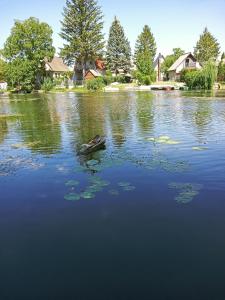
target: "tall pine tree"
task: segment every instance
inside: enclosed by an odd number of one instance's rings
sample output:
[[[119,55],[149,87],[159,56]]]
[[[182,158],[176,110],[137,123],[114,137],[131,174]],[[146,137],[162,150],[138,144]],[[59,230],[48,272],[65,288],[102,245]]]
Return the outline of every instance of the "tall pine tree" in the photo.
[[[198,41],[194,50],[194,54],[198,61],[202,64],[204,64],[210,60],[217,60],[218,57],[220,52],[220,47],[218,42],[216,38],[209,32],[207,28],[205,28],[203,33],[200,37],[199,41]]]
[[[83,71],[83,75],[85,74],[87,66],[87,62],[96,58],[101,55],[104,47],[104,36],[102,32],[103,28],[103,15],[101,9],[95,0],[67,0],[64,8],[63,15],[64,19],[61,23],[62,27],[60,35],[66,42],[61,50],[61,54],[64,59],[71,65],[77,63],[82,65]]]
[[[136,40],[134,59],[138,72],[138,79],[140,83],[149,83],[155,80],[155,74],[153,66],[153,64],[156,53],[157,48],[156,47],[156,43],[153,35],[150,30],[149,26],[145,25],[142,32],[138,37],[137,42]]]
[[[125,35],[124,30],[119,21],[115,16],[115,18],[110,29],[108,42],[107,46],[107,50],[106,57],[108,67],[113,73],[118,74],[120,69],[121,69],[126,73],[130,72],[131,64],[131,49],[130,44],[128,40]]]
[[[152,63],[154,59],[155,58],[157,49],[155,39],[148,25],[145,25],[141,34],[139,35],[135,45],[135,51],[134,58],[136,62],[138,55],[145,53],[149,53],[147,54],[152,57]]]

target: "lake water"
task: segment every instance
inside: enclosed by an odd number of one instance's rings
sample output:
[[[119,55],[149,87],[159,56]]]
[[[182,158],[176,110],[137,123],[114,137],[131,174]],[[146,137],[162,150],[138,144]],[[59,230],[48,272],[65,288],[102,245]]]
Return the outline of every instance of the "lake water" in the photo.
[[[0,96],[0,116],[6,113],[9,117],[0,117],[0,300],[37,300],[44,299],[62,300],[140,300],[150,299],[163,300],[225,300],[225,93],[214,95],[196,93],[166,92],[122,92],[117,93],[83,94],[68,93],[64,94]],[[106,149],[87,156],[79,156],[79,147],[97,134],[104,135],[106,139]]]

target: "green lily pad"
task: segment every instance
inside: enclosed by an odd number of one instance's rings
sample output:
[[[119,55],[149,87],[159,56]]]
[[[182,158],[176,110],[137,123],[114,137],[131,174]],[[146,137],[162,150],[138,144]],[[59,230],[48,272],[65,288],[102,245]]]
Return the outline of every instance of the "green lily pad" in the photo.
[[[209,149],[206,147],[192,147],[192,150],[197,151],[204,151]]]
[[[181,192],[176,198],[175,196],[175,201],[180,202],[178,203],[183,203],[183,204],[191,202],[195,196],[196,196],[200,193],[197,191],[183,191],[185,192]]]
[[[79,181],[74,180],[70,180],[66,182],[65,185],[71,187],[73,187],[79,185]]]
[[[93,159],[94,160],[91,160],[87,161],[87,165],[90,166],[95,166],[99,164],[99,162],[98,161]]]
[[[85,199],[91,199],[95,198],[95,197],[94,193],[87,191],[86,191],[82,193],[81,194],[80,196]]]
[[[103,187],[102,189],[102,186],[96,184],[92,184],[92,185],[87,187],[87,191],[93,193],[99,192],[102,191]]]
[[[161,136],[159,137],[153,137],[146,139],[149,141],[151,141],[157,143],[172,145],[176,145],[181,143],[178,141],[173,140],[168,136]]]
[[[69,201],[76,201],[80,200],[80,195],[75,193],[71,193],[64,196],[65,201],[66,200]]]
[[[176,201],[183,204],[188,203],[192,201],[194,197],[198,195],[200,190],[202,189],[202,184],[182,183],[173,182],[169,184],[169,188],[175,189],[179,190],[179,194],[175,197],[175,201]]]

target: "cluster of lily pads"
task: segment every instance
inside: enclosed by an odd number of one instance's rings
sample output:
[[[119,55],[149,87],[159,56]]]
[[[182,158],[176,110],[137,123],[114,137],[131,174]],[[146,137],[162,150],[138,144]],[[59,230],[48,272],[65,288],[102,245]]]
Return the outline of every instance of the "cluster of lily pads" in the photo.
[[[77,201],[83,198],[84,199],[91,199],[95,198],[96,194],[99,192],[103,191],[106,187],[110,186],[110,182],[102,179],[101,177],[94,175],[95,176],[90,176],[89,180],[89,184],[86,188],[85,190],[78,192],[80,191],[74,192],[79,189],[78,187],[80,183],[76,180],[70,180],[65,183],[66,186],[70,188],[70,193],[66,195],[65,195],[64,199],[70,201]],[[135,190],[135,187],[133,186],[128,182],[118,182],[118,187],[127,192]],[[119,194],[119,190],[117,189],[110,189],[109,188],[108,193],[113,196],[118,196]]]
[[[177,202],[185,204],[190,202],[192,201],[194,197],[198,195],[200,190],[202,189],[202,184],[182,183],[173,182],[169,184],[169,188],[178,190],[179,192],[179,193],[175,198],[175,199]]]

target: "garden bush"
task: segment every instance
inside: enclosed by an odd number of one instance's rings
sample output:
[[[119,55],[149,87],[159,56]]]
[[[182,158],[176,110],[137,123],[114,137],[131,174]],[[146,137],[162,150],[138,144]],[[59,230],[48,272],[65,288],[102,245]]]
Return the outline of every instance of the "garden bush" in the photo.
[[[89,80],[87,80],[86,83],[86,88],[89,90],[95,91],[103,89],[105,85],[104,80],[104,78],[102,77],[100,77],[95,79]]]
[[[217,69],[214,63],[212,62],[208,62],[204,67],[202,70],[197,70],[190,72],[186,72],[186,74],[184,76],[184,81],[189,89],[197,89],[212,90],[217,77]]]
[[[51,78],[47,77],[48,78],[45,78],[43,83],[41,87],[42,90],[46,92],[47,92],[53,89],[55,85]]]

